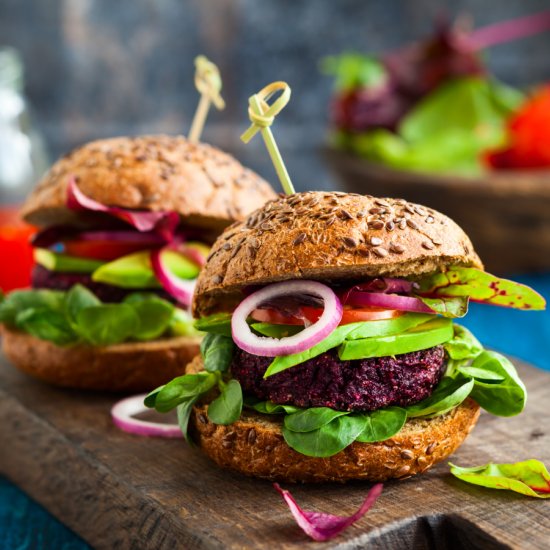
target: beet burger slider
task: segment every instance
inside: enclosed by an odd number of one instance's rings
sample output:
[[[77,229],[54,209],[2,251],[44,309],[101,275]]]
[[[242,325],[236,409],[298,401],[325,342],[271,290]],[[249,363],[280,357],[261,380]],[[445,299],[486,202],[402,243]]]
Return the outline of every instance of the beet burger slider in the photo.
[[[525,401],[525,388],[508,358],[483,348],[474,335],[453,320],[466,314],[469,300],[522,309],[544,309],[544,300],[533,289],[487,274],[467,235],[451,219],[429,208],[401,200],[339,193],[310,192],[293,194],[269,202],[241,223],[234,224],[219,237],[198,280],[194,302],[195,325],[207,333],[198,356],[188,368],[188,374],[151,393],[145,403],[162,412],[177,406],[183,432],[220,465],[262,478],[301,482],[356,479],[379,480],[407,477],[424,471],[454,452],[477,422],[480,407],[497,416],[512,416],[522,411]]]
[[[33,241],[36,263],[32,276],[32,289],[12,292],[0,304],[0,320],[3,324],[3,349],[8,358],[22,370],[53,384],[78,388],[133,391],[149,390],[181,373],[184,365],[199,351],[200,334],[190,324],[189,308],[196,278],[209,253],[210,245],[223,229],[275,196],[269,185],[230,156],[209,145],[191,142],[184,138],[161,135],[130,138],[124,137],[95,141],[75,150],[55,163],[23,205],[22,215],[30,223],[40,228]]]

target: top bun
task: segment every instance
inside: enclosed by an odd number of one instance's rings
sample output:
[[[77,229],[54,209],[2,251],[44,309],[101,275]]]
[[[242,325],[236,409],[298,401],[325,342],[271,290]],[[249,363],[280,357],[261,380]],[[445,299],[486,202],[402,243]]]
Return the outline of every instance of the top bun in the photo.
[[[100,140],[89,143],[75,150],[58,160],[45,175],[23,205],[22,215],[26,221],[39,226],[75,222],[75,214],[65,207],[67,182],[74,175],[81,191],[93,199],[107,205],[139,210],[176,211],[190,224],[221,230],[232,222],[241,219],[276,195],[272,188],[255,173],[245,168],[233,157],[211,146],[201,143],[192,143],[180,136],[156,135],[158,136],[120,137]]]
[[[242,288],[290,279],[310,279],[322,281],[343,282],[376,276],[407,277],[444,270],[452,265],[483,267],[468,237],[460,227],[449,218],[435,210],[399,199],[383,198],[336,192],[305,192],[286,196],[270,201],[253,213],[243,222],[236,223],[226,229],[213,246],[209,258],[198,279],[193,306],[195,316],[207,315],[216,311],[233,308],[242,298]]]

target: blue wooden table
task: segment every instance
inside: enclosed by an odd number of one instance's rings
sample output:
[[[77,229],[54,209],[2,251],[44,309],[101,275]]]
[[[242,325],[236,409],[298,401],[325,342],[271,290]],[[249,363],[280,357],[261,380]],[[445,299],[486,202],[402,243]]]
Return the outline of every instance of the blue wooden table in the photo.
[[[471,329],[484,345],[522,359],[536,366],[550,371],[550,310],[543,312],[523,312],[488,306],[473,304],[467,317],[460,322]],[[0,550],[52,549],[59,550],[77,550],[89,548],[87,544],[53,517],[39,505],[30,499],[21,491],[7,480],[0,478]],[[536,289],[550,302],[550,274],[512,277]]]

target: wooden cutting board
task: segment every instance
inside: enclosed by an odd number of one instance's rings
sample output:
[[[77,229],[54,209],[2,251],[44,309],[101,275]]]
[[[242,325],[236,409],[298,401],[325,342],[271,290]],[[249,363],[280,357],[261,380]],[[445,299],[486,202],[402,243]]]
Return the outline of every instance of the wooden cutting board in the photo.
[[[503,548],[550,549],[550,501],[467,485],[451,476],[447,464],[440,464],[422,476],[385,484],[382,496],[364,518],[331,542],[320,545],[309,540],[296,526],[286,506],[269,483],[220,470],[197,450],[188,448],[181,440],[149,439],[128,435],[117,430],[110,421],[109,410],[115,400],[112,396],[65,391],[41,384],[20,373],[0,359],[0,471],[96,548],[185,549],[297,548],[380,549],[499,549]],[[508,419],[482,414],[479,424],[452,460],[459,465],[470,466],[490,462],[513,462],[535,457],[550,465],[550,374],[516,362],[530,394],[527,409],[522,415]],[[346,484],[289,487],[304,508],[349,515],[360,505],[370,485],[365,482]]]

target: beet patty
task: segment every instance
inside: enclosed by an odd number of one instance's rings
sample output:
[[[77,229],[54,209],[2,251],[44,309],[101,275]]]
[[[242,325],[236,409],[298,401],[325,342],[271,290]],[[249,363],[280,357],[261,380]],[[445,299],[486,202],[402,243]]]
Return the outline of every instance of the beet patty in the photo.
[[[262,377],[273,359],[252,355],[238,348],[231,363],[231,373],[240,383],[244,391],[263,400],[269,400],[278,404],[289,404],[301,407],[329,407],[337,410],[354,411],[370,411],[393,405],[404,406],[418,402],[430,395],[443,376],[445,363],[445,354],[442,346],[396,356],[347,361],[340,361],[335,349],[266,379]]]

